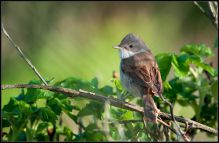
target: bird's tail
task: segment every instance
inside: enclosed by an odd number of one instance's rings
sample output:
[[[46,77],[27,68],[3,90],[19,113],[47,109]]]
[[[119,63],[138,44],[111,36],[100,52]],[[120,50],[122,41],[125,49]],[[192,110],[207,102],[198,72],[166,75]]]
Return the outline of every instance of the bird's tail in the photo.
[[[159,110],[156,105],[155,103],[152,95],[148,94],[149,95],[143,95],[143,99],[144,113],[144,120],[151,122],[157,123],[157,118]]]

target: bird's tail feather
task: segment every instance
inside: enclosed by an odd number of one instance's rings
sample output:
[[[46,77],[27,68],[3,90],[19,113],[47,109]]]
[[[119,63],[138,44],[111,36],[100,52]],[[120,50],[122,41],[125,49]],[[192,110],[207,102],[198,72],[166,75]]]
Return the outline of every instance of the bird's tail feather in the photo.
[[[144,120],[151,122],[157,123],[157,118],[159,110],[156,105],[155,103],[152,95],[148,94],[149,95],[143,95],[143,99],[144,113]]]

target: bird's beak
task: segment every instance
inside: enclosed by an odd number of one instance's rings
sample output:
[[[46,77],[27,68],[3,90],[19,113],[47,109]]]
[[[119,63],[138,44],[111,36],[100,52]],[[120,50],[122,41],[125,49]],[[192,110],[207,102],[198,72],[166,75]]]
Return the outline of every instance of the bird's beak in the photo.
[[[112,47],[115,49],[121,49],[121,47],[117,46]]]

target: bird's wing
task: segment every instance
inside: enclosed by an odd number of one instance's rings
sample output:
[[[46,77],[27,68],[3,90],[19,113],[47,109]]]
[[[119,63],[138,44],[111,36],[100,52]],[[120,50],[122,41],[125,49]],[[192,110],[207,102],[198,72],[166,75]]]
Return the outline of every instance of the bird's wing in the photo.
[[[135,56],[125,59],[122,60],[121,65],[122,72],[130,76],[138,85],[146,87],[146,88],[151,90],[152,93],[161,95],[163,89],[162,88],[162,81],[159,69],[154,57],[150,51],[146,51],[148,52],[143,52],[135,55]]]

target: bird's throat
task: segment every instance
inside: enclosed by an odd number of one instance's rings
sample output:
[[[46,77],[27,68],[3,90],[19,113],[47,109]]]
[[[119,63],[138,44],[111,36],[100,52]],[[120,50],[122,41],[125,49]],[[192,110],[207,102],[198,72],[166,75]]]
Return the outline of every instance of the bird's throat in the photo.
[[[121,49],[120,50],[120,58],[123,59],[128,58],[135,55],[135,53],[129,50],[127,50],[123,48]]]
[[[133,56],[136,54],[143,52],[145,52],[145,50],[140,50],[142,51],[135,52],[122,48],[120,50],[120,57],[121,59],[125,59]]]

